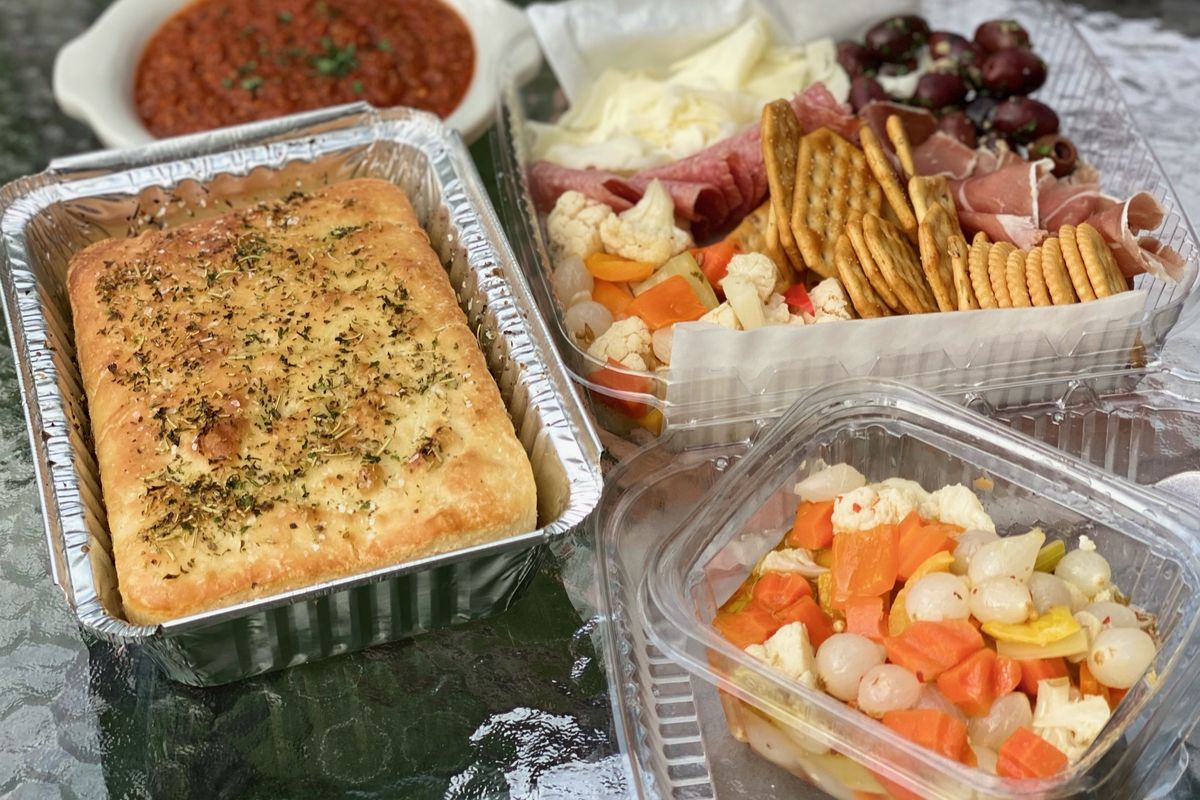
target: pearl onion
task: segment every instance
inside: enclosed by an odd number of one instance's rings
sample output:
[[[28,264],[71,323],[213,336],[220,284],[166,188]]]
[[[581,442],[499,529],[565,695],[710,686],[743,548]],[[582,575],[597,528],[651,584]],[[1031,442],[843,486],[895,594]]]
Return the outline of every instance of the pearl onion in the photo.
[[[999,539],[998,535],[994,532],[982,530],[968,530],[959,536],[953,554],[955,560],[951,570],[956,574],[963,575],[967,573],[970,560],[979,549],[984,545]]]
[[[968,588],[966,583],[961,577],[947,573],[931,573],[918,580],[908,591],[905,601],[906,611],[911,618],[917,620],[936,621],[960,619],[966,619],[970,613],[968,602]]]
[[[1110,585],[1111,577],[1111,568],[1105,558],[1095,551],[1076,549],[1064,555],[1055,568],[1055,575],[1074,585],[1090,598]]]
[[[839,633],[831,636],[823,642],[816,654],[816,665],[819,677],[830,694],[844,701],[855,700],[858,695],[859,685],[864,674],[873,667],[883,663],[886,654],[882,647],[864,636],[850,633]]]
[[[1028,584],[1031,597],[1035,611],[1040,615],[1054,607],[1060,607],[1073,608],[1072,595],[1068,585],[1061,579],[1049,573],[1035,571],[1031,576]]]
[[[1093,615],[1106,628],[1136,628],[1140,627],[1136,614],[1126,606],[1113,602],[1095,602],[1088,605],[1082,610]]]
[[[565,304],[570,304],[573,298],[580,292],[585,292],[590,295],[594,287],[594,280],[583,261],[577,256],[570,255],[563,258],[557,263],[552,275],[551,281],[558,299]]]
[[[611,327],[613,323],[612,313],[606,308],[598,303],[591,300],[586,300],[569,307],[563,317],[563,321],[572,335],[578,339],[584,339],[591,341]]]
[[[1120,627],[1102,630],[1097,636],[1087,658],[1089,670],[1099,683],[1111,688],[1127,689],[1133,686],[1154,660],[1156,653],[1156,647],[1151,637],[1141,629]]]
[[[656,330],[652,335],[651,341],[653,353],[658,361],[663,364],[669,364],[671,359],[671,354],[673,345],[674,327],[668,326]]]
[[[1011,576],[1001,576],[988,579],[978,585],[971,588],[969,600],[970,612],[980,622],[998,622],[1008,624],[1019,624],[1025,622],[1034,610],[1029,588],[1021,581]]]
[[[888,711],[911,708],[921,694],[922,684],[910,670],[894,664],[881,664],[870,669],[863,676],[859,686],[857,701],[861,711],[875,717],[880,717]]]
[[[921,694],[913,708],[920,709],[935,709],[962,721],[966,722],[966,716],[959,707],[952,702],[940,691],[935,683],[924,684]]]
[[[1021,692],[1013,692],[997,699],[993,704],[986,715],[970,719],[968,723],[969,739],[973,744],[997,750],[1017,728],[1031,725],[1033,717],[1031,705],[1027,696]]]

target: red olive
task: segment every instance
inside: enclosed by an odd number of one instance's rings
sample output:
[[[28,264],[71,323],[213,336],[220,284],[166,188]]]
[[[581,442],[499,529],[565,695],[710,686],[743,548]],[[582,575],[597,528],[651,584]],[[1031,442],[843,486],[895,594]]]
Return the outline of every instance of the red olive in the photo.
[[[1027,95],[1041,87],[1046,80],[1047,70],[1045,62],[1030,50],[1020,49],[1010,49],[991,53],[983,63],[981,73],[983,86],[991,93],[998,96]]]
[[[850,41],[842,41],[837,44],[837,61],[852,79],[860,75],[873,73],[879,63],[873,53],[864,46],[856,42]]]
[[[1020,23],[1012,19],[993,19],[986,22],[975,29],[975,40],[982,48],[990,53],[994,53],[999,50],[1010,50],[1015,47],[1030,47],[1029,32],[1022,27]]]
[[[967,85],[963,79],[957,75],[951,74],[930,72],[922,75],[917,84],[912,100],[914,104],[936,111],[947,107],[963,105],[968,89]]]
[[[1070,174],[1074,171],[1078,157],[1076,148],[1070,140],[1058,134],[1048,134],[1037,139],[1029,145],[1027,157],[1031,160],[1049,158],[1054,162],[1053,175],[1063,177]]]
[[[992,115],[992,128],[1013,144],[1026,144],[1048,134],[1056,133],[1059,128],[1059,120],[1057,114],[1048,106],[1038,101],[1024,97],[1012,97],[997,105]]]
[[[999,101],[995,98],[984,95],[978,95],[966,106],[966,114],[976,127],[978,131],[984,131],[990,129],[992,115]]]
[[[977,147],[977,132],[974,124],[968,116],[962,111],[953,111],[942,116],[938,123],[938,129],[948,134],[969,147]]]
[[[870,28],[865,35],[865,46],[874,53],[879,60],[887,62],[905,60],[913,56],[919,47],[925,43],[929,32],[928,25],[919,17],[909,15],[893,17],[883,20]]]
[[[856,113],[873,100],[886,101],[890,99],[888,94],[874,78],[860,74],[852,80],[849,95],[849,102]]]

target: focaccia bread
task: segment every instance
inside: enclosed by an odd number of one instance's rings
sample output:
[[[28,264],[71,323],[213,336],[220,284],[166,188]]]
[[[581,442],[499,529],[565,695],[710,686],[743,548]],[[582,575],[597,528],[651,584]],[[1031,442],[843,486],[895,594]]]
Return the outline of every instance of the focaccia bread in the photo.
[[[537,522],[533,472],[445,272],[404,193],[386,181],[363,179],[179,227],[96,243],[71,259],[68,277],[78,356],[89,407],[122,604],[131,623],[154,623],[533,530]]]

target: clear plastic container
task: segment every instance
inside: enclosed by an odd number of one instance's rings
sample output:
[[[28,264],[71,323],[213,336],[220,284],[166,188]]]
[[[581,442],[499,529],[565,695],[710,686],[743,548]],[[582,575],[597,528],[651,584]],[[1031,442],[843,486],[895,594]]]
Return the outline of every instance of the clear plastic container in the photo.
[[[1142,315],[1133,323],[1078,330],[1057,339],[1000,329],[967,345],[946,346],[947,337],[932,337],[916,349],[880,354],[874,361],[841,361],[835,351],[782,356],[770,371],[749,373],[732,358],[686,374],[674,369],[644,372],[606,365],[582,349],[562,323],[563,308],[550,285],[551,265],[543,229],[525,181],[529,142],[526,120],[550,121],[563,111],[566,103],[548,67],[530,82],[507,81],[501,93],[497,132],[493,138],[496,162],[504,174],[499,183],[501,212],[512,243],[526,271],[535,297],[569,370],[605,405],[597,408],[601,424],[621,434],[638,425],[658,431],[665,419],[670,425],[716,418],[744,411],[777,412],[811,388],[848,376],[896,377],[938,392],[995,386],[1016,381],[1065,381],[1079,376],[1115,372],[1155,362],[1166,336],[1179,319],[1196,277],[1194,268],[1182,284],[1168,285],[1140,275],[1134,287],[1149,289]],[[1057,2],[1029,0],[965,3],[954,0],[922,0],[914,5],[937,28],[968,33],[986,18],[1016,18],[1029,30],[1037,52],[1049,64],[1048,81],[1035,95],[1058,111],[1063,131],[1073,139],[1081,154],[1101,170],[1104,192],[1125,198],[1142,189],[1150,192],[1170,210],[1155,236],[1194,262],[1198,241],[1164,172],[1138,129],[1115,84]],[[875,19],[869,4],[863,4],[863,28]]]
[[[1145,489],[964,409],[897,384],[855,380],[814,392],[768,430],[750,418],[674,430],[611,473],[596,523],[608,626],[606,642],[618,735],[631,760],[634,787],[643,797],[803,797],[813,791],[791,773],[840,798],[881,790],[875,773],[927,797],[1078,796],[1146,797],[1173,784],[1187,763],[1183,745],[1197,719],[1189,694],[1197,689],[1196,588],[1200,583],[1200,550],[1191,537],[1199,525],[1184,503]],[[851,462],[874,480],[899,474],[932,487],[987,476],[995,486],[983,500],[1002,532],[1036,521],[1069,544],[1087,532],[1114,566],[1114,580],[1134,601],[1159,615],[1160,643],[1154,687],[1143,681],[1133,689],[1084,759],[1053,780],[1015,783],[942,760],[834,699],[778,675],[723,640],[709,624],[717,607],[741,584],[760,555],[778,542],[796,504],[790,486],[819,460]],[[1200,462],[1200,406],[1173,388],[1128,386],[1104,396],[1083,383],[1053,404],[998,412],[1003,421],[1143,482],[1158,482]],[[955,399],[987,405],[997,399],[981,394]],[[751,748],[788,770],[769,768]]]

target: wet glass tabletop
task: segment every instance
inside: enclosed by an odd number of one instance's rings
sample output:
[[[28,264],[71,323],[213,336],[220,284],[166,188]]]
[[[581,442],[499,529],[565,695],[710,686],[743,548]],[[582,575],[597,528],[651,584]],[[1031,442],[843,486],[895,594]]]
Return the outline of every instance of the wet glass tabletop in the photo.
[[[0,798],[336,798],[620,797],[622,780],[603,673],[590,640],[590,626],[575,611],[564,588],[558,560],[549,557],[523,599],[499,617],[217,689],[195,690],[166,682],[141,653],[83,639],[50,578],[39,507],[11,356],[6,337],[0,352]],[[1070,5],[1070,12],[1116,78],[1194,220],[1200,218],[1200,172],[1197,168],[1196,130],[1200,123],[1200,20],[1193,0],[1090,0]],[[0,182],[41,170],[52,157],[94,149],[99,145],[87,129],[63,116],[51,98],[50,75],[56,49],[88,26],[107,4],[104,0],[0,0]],[[472,148],[485,177],[493,175],[486,140]],[[1200,795],[1200,783],[1183,782],[1180,796]]]

